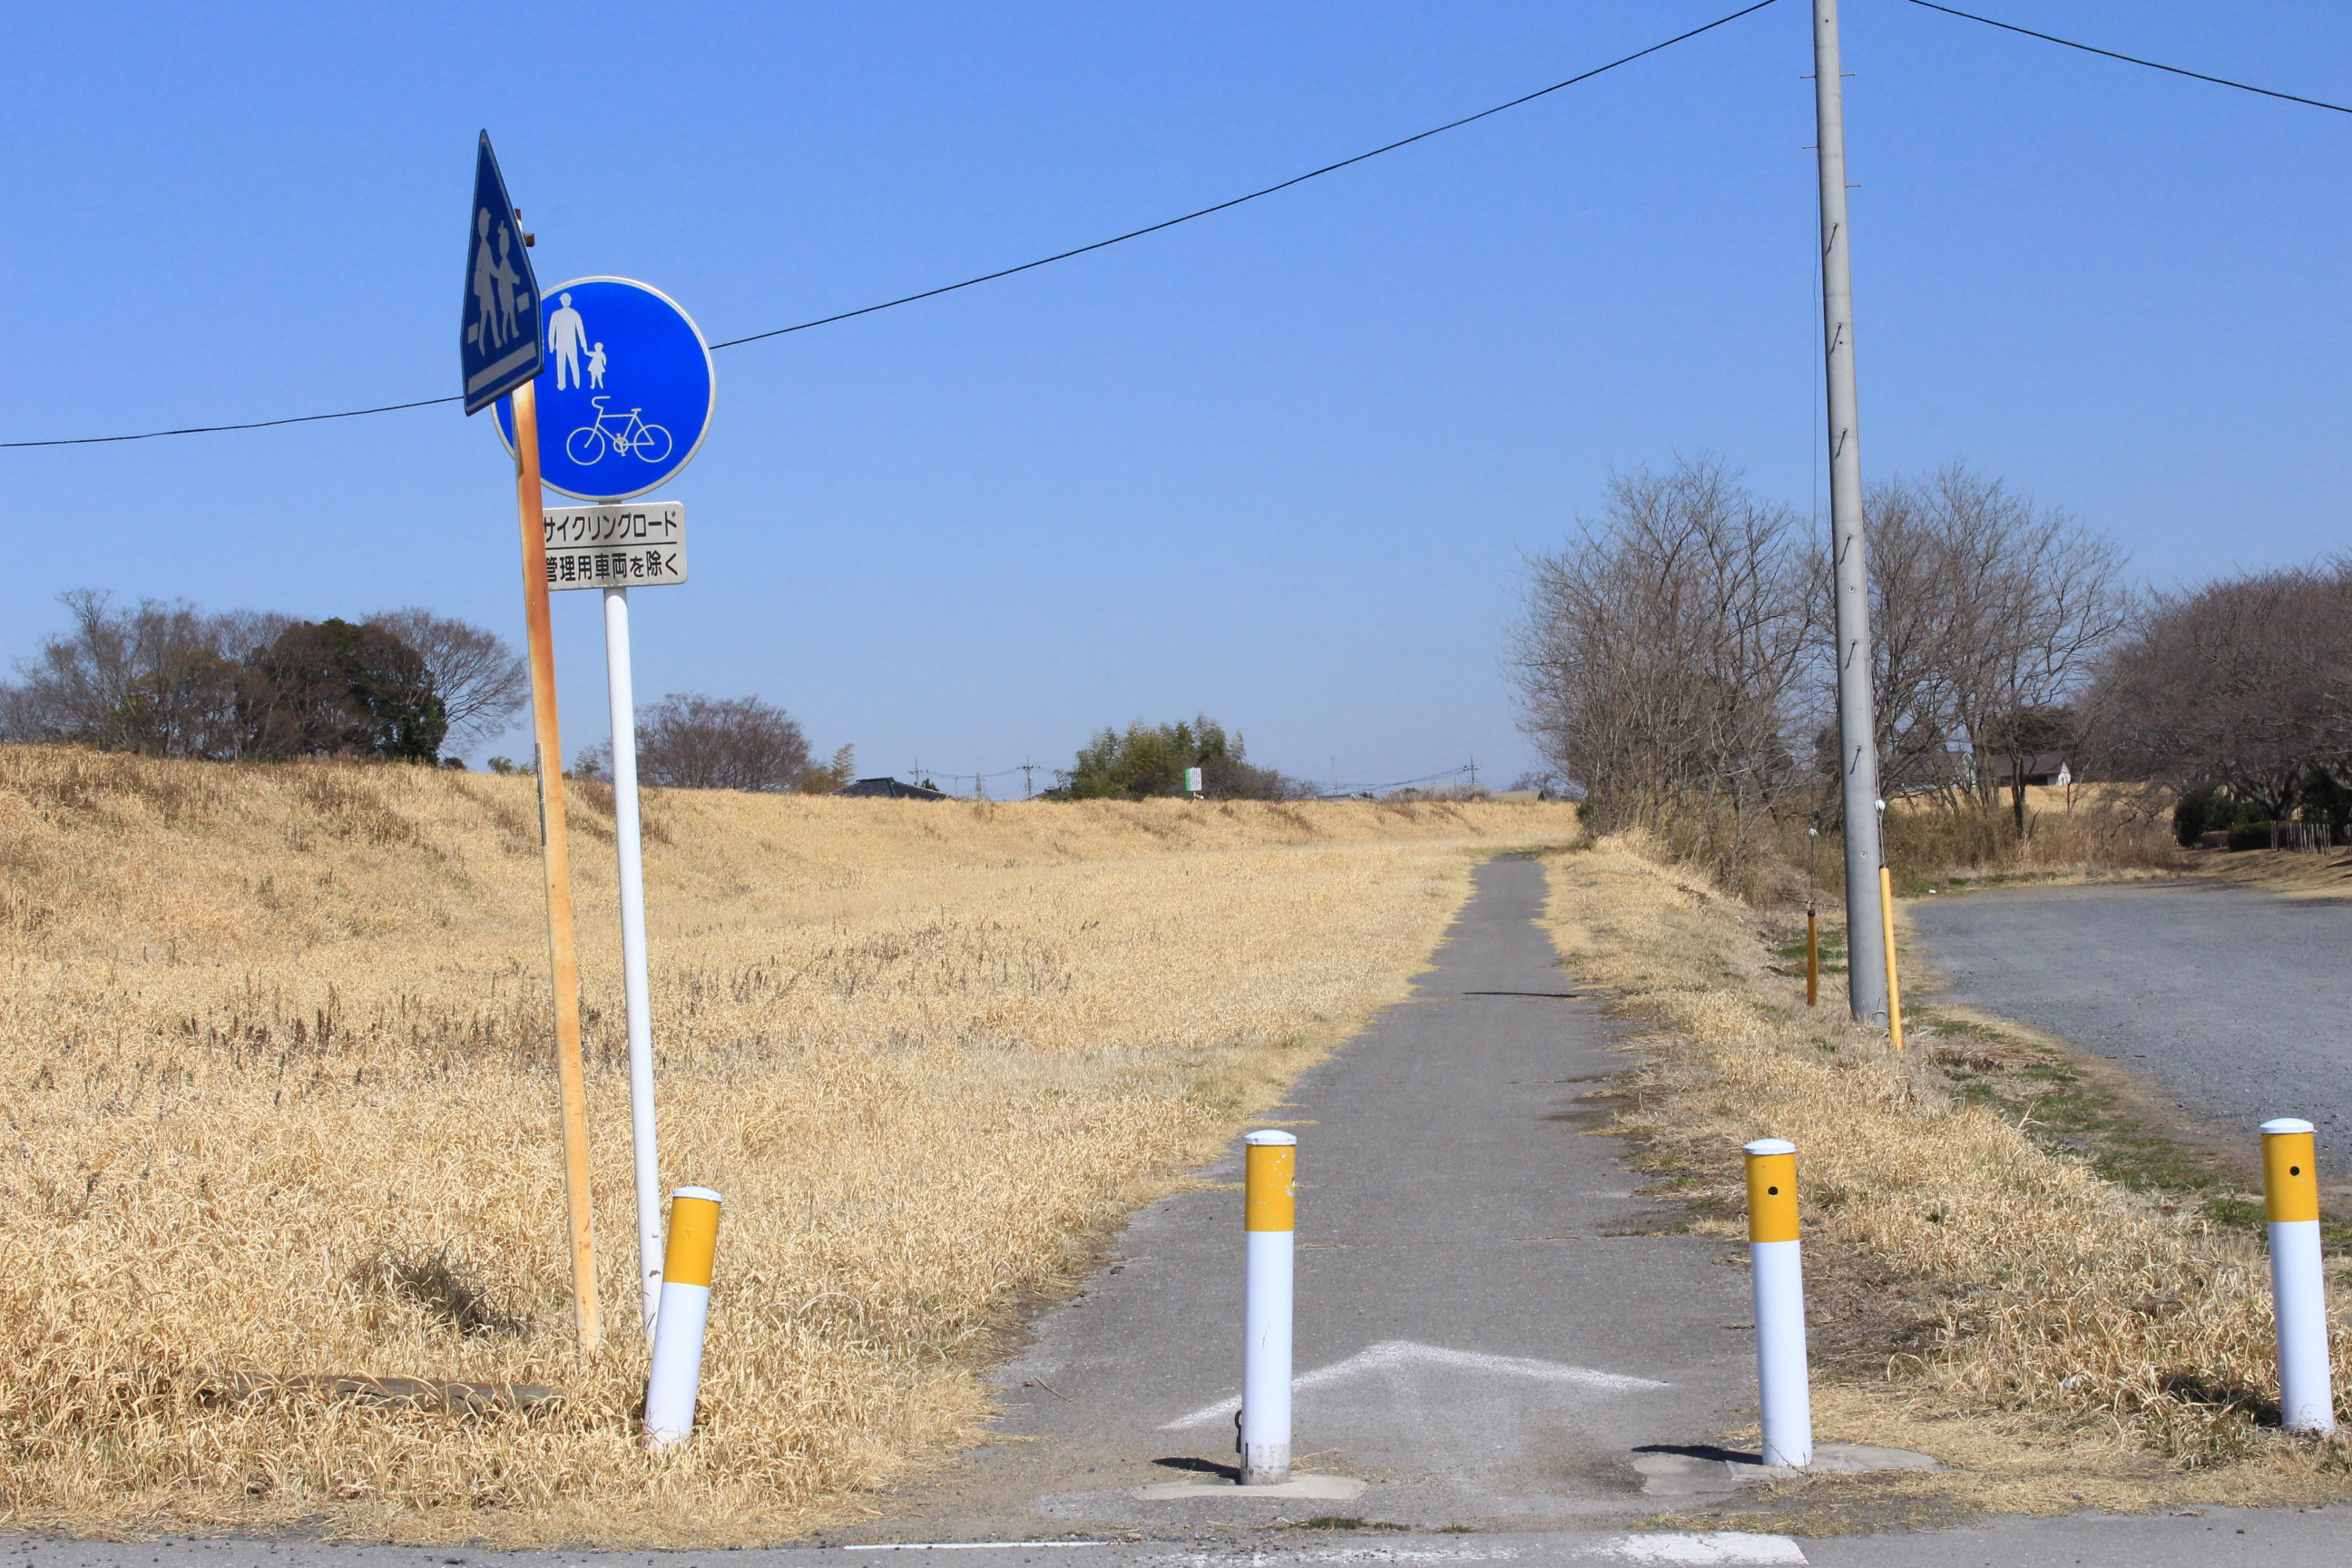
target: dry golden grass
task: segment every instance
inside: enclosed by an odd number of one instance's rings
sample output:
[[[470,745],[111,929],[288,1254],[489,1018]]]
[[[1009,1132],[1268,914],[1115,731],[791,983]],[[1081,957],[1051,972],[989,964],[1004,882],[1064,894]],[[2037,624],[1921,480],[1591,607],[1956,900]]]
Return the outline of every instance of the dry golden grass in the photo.
[[[977,1370],[1024,1296],[1053,1291],[1129,1207],[1169,1187],[1370,1009],[1400,994],[1467,891],[1470,863],[1497,848],[1571,838],[1570,807],[1470,805],[936,805],[673,793],[648,797],[648,861],[665,1183],[705,1182],[728,1194],[699,1433],[682,1459],[648,1460],[633,1430],[646,1355],[634,1323],[634,1247],[608,796],[573,792],[601,1279],[611,1347],[589,1370],[572,1364],[530,781],[337,765],[236,768],[0,747],[0,936],[11,995],[0,1042],[7,1129],[0,1162],[0,1525],[114,1530],[291,1526],[393,1539],[691,1543],[772,1539],[860,1510],[857,1497],[972,1436],[988,1403]],[[564,1387],[562,1406],[525,1416],[385,1410],[297,1389],[227,1402],[205,1393],[214,1373],[397,1375]]]
[[[2173,794],[2145,786],[2092,784],[2068,787],[2028,786],[2030,832],[2021,837],[2005,792],[1997,806],[1970,805],[1958,810],[1917,799],[1897,802],[1886,816],[1885,851],[1900,887],[1922,887],[1958,879],[2021,879],[2049,882],[2177,873],[2189,858],[2175,841],[2170,824]]]
[[[2334,900],[2352,897],[2352,855],[2338,846],[2323,851],[2270,850],[2199,850],[2185,856],[2191,874],[2255,888],[2294,900]]]
[[[1963,1468],[1961,1473],[1809,1482],[1795,1489],[1830,1497],[1844,1487],[1898,1500],[1937,1498],[2000,1510],[2148,1507],[2166,1502],[2345,1501],[2352,1445],[2287,1437],[2262,1423],[2276,1394],[2267,1269],[2257,1246],[2101,1179],[2084,1161],[2044,1151],[2012,1121],[1957,1096],[1935,1064],[1935,1036],[1922,1029],[1899,1058],[1879,1034],[1849,1025],[1829,985],[1819,1010],[1803,1006],[1802,984],[1774,967],[1758,912],[1624,838],[1549,857],[1555,938],[1581,979],[1617,988],[1628,1007],[1656,1021],[1624,1120],[1676,1190],[1715,1208],[1720,1232],[1739,1235],[1738,1144],[1760,1135],[1798,1142],[1808,1234],[1832,1246],[1864,1249],[1915,1283],[1941,1324],[1927,1354],[1889,1356],[1869,1377],[1848,1377],[1817,1394],[1822,1436],[1924,1449]],[[2352,1342],[2336,1334],[2336,1387],[2352,1387]]]
[[[1899,797],[1892,802],[1885,822],[1884,850],[1899,890],[2006,881],[2049,883],[2134,879],[2183,872],[2196,858],[2176,846],[2170,825],[2173,795],[2146,786],[2095,784],[2063,788],[2029,787],[2030,833],[2020,837],[2005,795],[1996,807],[1972,802],[1958,807],[1924,796]],[[1754,853],[1740,866],[1728,890],[1758,904],[1801,900],[1810,862],[1816,896],[1826,904],[1843,900],[1842,843],[1829,831],[1809,842],[1804,818],[1791,815],[1759,831]],[[1647,844],[1654,858],[1704,865],[1667,842]]]

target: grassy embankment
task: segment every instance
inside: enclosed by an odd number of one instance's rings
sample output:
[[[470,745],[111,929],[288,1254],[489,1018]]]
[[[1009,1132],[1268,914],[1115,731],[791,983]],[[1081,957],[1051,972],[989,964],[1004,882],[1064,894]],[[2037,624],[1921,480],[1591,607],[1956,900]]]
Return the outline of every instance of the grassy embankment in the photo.
[[[1824,1478],[1784,1485],[1774,1501],[1811,1526],[1979,1510],[2039,1511],[2206,1503],[2342,1501],[2352,1496],[2352,1442],[2288,1438],[2276,1430],[2271,1318],[2257,1202],[2243,1191],[2243,1163],[2200,1150],[2134,1116],[2129,1082],[2022,1030],[1928,1007],[1910,1014],[1910,1051],[1895,1057],[1883,1036],[1848,1024],[1833,982],[1817,1010],[1803,1006],[1801,924],[1727,897],[1691,871],[1661,864],[1639,841],[1613,839],[1550,857],[1550,923],[1571,968],[1655,1026],[1618,1104],[1660,1182],[1697,1205],[1699,1230],[1743,1235],[1738,1145],[1759,1135],[1786,1136],[1801,1145],[1821,1436],[1927,1450],[1958,1468],[1947,1473]],[[2352,1387],[2352,1335],[2336,1336],[2337,1387]]]
[[[860,1511],[858,1497],[975,1435],[989,1405],[978,1370],[1024,1299],[1055,1292],[1128,1209],[1170,1188],[1423,964],[1485,854],[1573,836],[1571,808],[1476,805],[934,805],[671,793],[648,797],[648,862],[665,1184],[708,1183],[728,1194],[699,1434],[684,1458],[649,1461],[634,1436],[646,1349],[634,1321],[634,1245],[608,796],[574,790],[600,1277],[610,1348],[587,1370],[572,1363],[530,781],[337,765],[232,768],[0,747],[0,947],[10,979],[0,1050],[7,1125],[0,1187],[0,1523],[14,1529],[305,1528],[392,1539],[696,1543],[768,1540]],[[299,1390],[221,1399],[222,1374],[393,1374],[565,1388],[562,1405],[527,1416],[383,1410]]]

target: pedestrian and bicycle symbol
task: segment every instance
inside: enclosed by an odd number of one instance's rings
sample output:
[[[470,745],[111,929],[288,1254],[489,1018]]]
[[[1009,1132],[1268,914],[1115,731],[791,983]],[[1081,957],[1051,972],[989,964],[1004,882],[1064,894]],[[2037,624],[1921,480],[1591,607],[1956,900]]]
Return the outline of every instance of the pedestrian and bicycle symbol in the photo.
[[[554,492],[583,500],[612,503],[641,495],[668,480],[694,456],[709,428],[715,399],[710,355],[697,326],[675,302],[650,286],[617,278],[586,278],[541,290],[540,346],[546,361],[536,384],[542,481]],[[501,404],[496,417],[501,437],[512,448],[511,409]]]

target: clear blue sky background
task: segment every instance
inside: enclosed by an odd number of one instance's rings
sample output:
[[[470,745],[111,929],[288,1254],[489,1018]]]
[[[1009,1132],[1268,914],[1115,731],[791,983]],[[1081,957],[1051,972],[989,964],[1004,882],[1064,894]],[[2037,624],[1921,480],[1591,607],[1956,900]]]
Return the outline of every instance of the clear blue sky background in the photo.
[[[1787,0],[1712,35],[1493,120],[1176,231],[940,300],[719,354],[719,419],[698,460],[662,494],[688,503],[695,582],[637,595],[639,692],[762,693],[799,716],[820,752],[854,741],[864,773],[1063,763],[1095,727],[1209,711],[1284,769],[1372,784],[1477,762],[1490,780],[1530,764],[1497,663],[1524,552],[1554,546],[1618,469],[1712,448],[1769,495],[1811,506],[1818,454],[1810,40],[1802,0]],[[1735,8],[1731,0],[1549,4],[132,6],[99,2],[13,12],[2,439],[81,435],[320,411],[453,393],[473,139],[487,125],[538,244],[540,278],[622,273],[665,288],[719,341],[942,283],[1171,216],[1517,95]],[[2347,157],[2352,120],[2062,50],[1890,0],[1851,0],[1845,23],[1864,465],[1872,476],[1964,458],[2116,534],[2152,583],[2314,556],[2345,543]],[[446,406],[324,426],[0,455],[21,542],[0,580],[0,657],[24,657],[64,621],[53,595],[77,585],[321,616],[417,603],[521,634],[509,463],[488,424]],[[2003,19],[2287,90],[2352,102],[2352,12],[2326,2],[2238,5],[1980,0]],[[596,595],[556,596],[566,749],[605,733]]]

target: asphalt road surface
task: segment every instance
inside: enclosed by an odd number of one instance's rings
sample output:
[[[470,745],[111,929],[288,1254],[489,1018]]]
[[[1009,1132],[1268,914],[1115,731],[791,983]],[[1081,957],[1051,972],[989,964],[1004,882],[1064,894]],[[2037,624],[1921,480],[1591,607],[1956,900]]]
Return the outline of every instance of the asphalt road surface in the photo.
[[[1754,1377],[1747,1278],[1735,1248],[1706,1237],[1639,1233],[1678,1217],[1637,1196],[1618,1140],[1590,1135],[1605,1113],[1580,1097],[1626,1068],[1596,1003],[1578,996],[1540,925],[1545,875],[1533,859],[1507,856],[1477,868],[1475,892],[1410,995],[1297,1083],[1289,1105],[1270,1113],[1299,1138],[1294,1468],[1366,1479],[1370,1489],[1346,1504],[1265,1498],[1138,1500],[1134,1489],[1157,1483],[1222,1478],[1234,1460],[1242,1293],[1241,1193],[1185,1191],[1136,1215],[1085,1296],[1045,1315],[1029,1349],[1002,1371],[1007,1444],[983,1449],[863,1538],[932,1539],[1203,1524],[1247,1525],[1336,1513],[1435,1529],[1564,1526],[1659,1509],[1635,1449],[1704,1444],[1754,1417]],[[1206,1180],[1239,1182],[1238,1142]]]
[[[2340,1173],[2352,1164],[2352,968],[2344,962],[2352,936],[2352,901],[2295,899],[2205,882],[2167,882],[1990,891],[1920,899],[1906,909],[1949,999],[2032,1025],[2167,1085],[2195,1109],[2243,1123],[2251,1145],[2258,1123],[2281,1115],[2303,1117],[2316,1126],[2322,1159]]]
[[[679,1552],[605,1552],[573,1549],[500,1554],[466,1548],[383,1547],[173,1539],[129,1544],[30,1540],[0,1541],[0,1568],[1606,1568],[1610,1564],[1814,1565],[1821,1568],[2263,1568],[2279,1563],[2315,1568],[2345,1563],[2352,1509],[2301,1510],[2209,1510],[2196,1516],[2092,1516],[2036,1521],[2004,1520],[1979,1528],[1800,1540],[1776,1534],[1591,1529],[1541,1533],[1402,1534],[1358,1531],[1297,1531],[1199,1540],[1089,1541],[912,1545],[883,1551],[853,1546]]]

